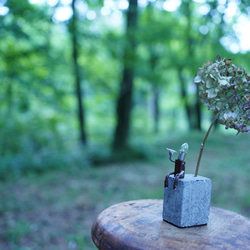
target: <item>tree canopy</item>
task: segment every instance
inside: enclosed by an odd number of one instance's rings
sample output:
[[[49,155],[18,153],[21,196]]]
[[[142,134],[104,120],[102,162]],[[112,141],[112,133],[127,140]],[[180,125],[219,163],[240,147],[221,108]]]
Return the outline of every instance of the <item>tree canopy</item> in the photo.
[[[209,119],[209,115],[201,106],[198,97],[198,90],[193,81],[199,66],[209,60],[214,60],[218,54],[227,58],[235,58],[235,63],[242,65],[249,71],[250,48],[247,39],[244,23],[249,24],[249,1],[199,0],[182,0],[177,1],[167,0],[116,0],[94,1],[72,0],[5,0],[0,3],[0,94],[1,98],[0,113],[3,118],[0,122],[0,155],[2,160],[0,166],[1,172],[7,172],[11,169],[17,172],[32,168],[41,170],[45,168],[71,164],[73,161],[81,163],[87,152],[96,150],[95,146],[100,145],[106,149],[127,149],[135,137],[166,133],[175,130],[202,129],[202,121]],[[128,90],[129,96],[123,103],[122,96],[124,89]]]

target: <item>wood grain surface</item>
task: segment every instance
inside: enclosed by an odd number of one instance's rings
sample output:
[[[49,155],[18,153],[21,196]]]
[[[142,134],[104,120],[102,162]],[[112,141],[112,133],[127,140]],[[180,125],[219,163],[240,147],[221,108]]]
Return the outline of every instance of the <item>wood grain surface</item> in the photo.
[[[202,226],[189,228],[179,228],[168,223],[162,220],[163,200],[137,200],[120,203],[110,207],[100,213],[96,220],[93,224],[91,232],[92,239],[98,249],[105,250],[120,250],[141,249],[145,250],[150,249],[154,250],[173,249],[232,249],[236,250],[243,249],[250,249],[250,220],[236,213],[215,207],[210,208],[209,222],[206,226]]]

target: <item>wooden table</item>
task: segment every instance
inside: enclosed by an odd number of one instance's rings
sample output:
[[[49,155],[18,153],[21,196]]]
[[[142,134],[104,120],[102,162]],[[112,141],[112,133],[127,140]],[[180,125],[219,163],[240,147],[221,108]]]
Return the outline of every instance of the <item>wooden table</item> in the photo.
[[[209,222],[206,226],[202,226],[189,228],[178,228],[162,220],[163,200],[137,200],[117,204],[108,208],[100,213],[93,225],[91,231],[92,239],[98,249],[105,250],[121,250],[138,249],[145,250],[150,249],[154,250],[173,249],[231,249],[235,250],[244,249],[250,249],[250,220],[236,213],[215,207],[211,207],[210,211]]]

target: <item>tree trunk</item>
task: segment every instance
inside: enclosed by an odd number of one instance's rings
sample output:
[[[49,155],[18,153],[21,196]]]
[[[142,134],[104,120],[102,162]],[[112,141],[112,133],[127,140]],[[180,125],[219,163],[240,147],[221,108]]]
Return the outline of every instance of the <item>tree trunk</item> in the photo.
[[[153,91],[152,89],[153,95],[153,110],[154,126],[154,132],[156,135],[159,131],[159,127],[160,113],[159,101],[160,91],[158,87],[157,86],[153,86]]]
[[[192,66],[194,61],[194,56],[195,44],[196,40],[193,37],[191,31],[192,33],[192,3],[191,1],[187,1],[182,3],[184,7],[184,11],[187,18],[187,26],[186,31],[188,55],[190,65]],[[191,129],[196,129],[201,130],[201,108],[198,95],[198,88],[196,88],[195,103],[195,104],[191,106],[187,101],[187,98],[184,99],[185,104],[186,108],[186,112],[188,117],[189,127]],[[185,80],[183,75],[184,74],[179,72],[179,78],[181,82],[182,93],[183,92],[182,96],[186,95],[185,84]]]
[[[10,74],[10,80],[6,83],[8,84],[7,87],[6,95],[7,99],[7,105],[8,103],[7,108],[6,116],[7,120],[8,118],[9,120],[12,115],[13,103],[13,84],[14,84],[12,80],[13,78],[12,74]]]
[[[178,76],[180,81],[181,95],[182,98],[184,103],[186,113],[188,121],[189,129],[192,129],[193,125],[192,127],[192,118],[191,113],[192,115],[192,110],[188,102],[187,97],[187,93],[185,83],[185,77],[183,75],[183,69],[180,67],[178,70]]]
[[[124,65],[122,78],[120,88],[119,96],[117,100],[116,109],[116,116],[117,122],[114,135],[113,146],[113,151],[120,151],[124,150],[127,146],[128,139],[130,127],[130,119],[132,104],[133,85],[134,77],[134,69],[136,41],[135,33],[137,24],[138,4],[137,0],[129,0],[129,7],[127,12],[126,35],[126,44],[124,50],[124,59],[123,63]]]
[[[78,116],[80,135],[80,142],[85,146],[87,142],[87,138],[85,130],[85,111],[82,103],[83,95],[81,88],[80,68],[78,62],[78,58],[79,54],[78,51],[77,30],[77,16],[75,6],[75,0],[73,0],[71,5],[72,7],[73,14],[71,22],[71,26],[72,46],[73,68],[74,70],[76,94],[78,106]]]
[[[159,79],[155,73],[153,78],[151,78],[151,79],[153,99],[153,110],[154,128],[154,132],[156,135],[159,131],[160,110],[159,101],[160,91],[158,79]],[[156,51],[153,45],[149,45],[148,49],[150,53],[150,63],[151,71],[154,72],[156,68],[158,60],[159,60],[159,56]]]

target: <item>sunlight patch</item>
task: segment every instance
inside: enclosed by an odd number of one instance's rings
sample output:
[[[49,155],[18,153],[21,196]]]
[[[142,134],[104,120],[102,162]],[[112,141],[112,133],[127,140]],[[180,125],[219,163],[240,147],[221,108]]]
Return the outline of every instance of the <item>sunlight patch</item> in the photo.
[[[163,9],[167,11],[172,12],[177,10],[181,3],[181,0],[168,0],[166,1],[165,1],[163,5]]]
[[[72,17],[73,13],[72,8],[69,6],[64,6],[56,8],[55,13],[53,17],[53,21],[57,21],[61,22],[69,20]]]

